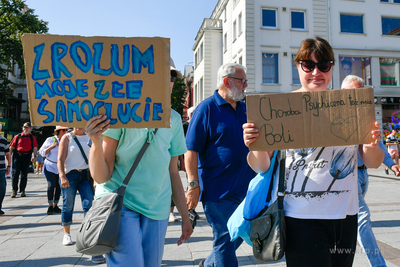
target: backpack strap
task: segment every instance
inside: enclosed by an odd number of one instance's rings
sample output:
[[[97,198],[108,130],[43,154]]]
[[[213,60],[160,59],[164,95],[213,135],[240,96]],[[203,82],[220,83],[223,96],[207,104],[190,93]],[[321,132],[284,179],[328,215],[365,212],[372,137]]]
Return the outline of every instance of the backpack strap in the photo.
[[[21,133],[20,132],[17,136],[16,143],[16,149],[18,153],[17,146],[18,148],[18,143],[21,137]]]
[[[27,152],[30,154],[32,154],[34,146],[33,148],[33,138],[32,134],[29,134],[29,135],[31,142],[31,149]],[[16,143],[16,151],[19,152],[17,149],[18,143],[20,139],[22,136],[22,135],[20,132],[17,136]]]

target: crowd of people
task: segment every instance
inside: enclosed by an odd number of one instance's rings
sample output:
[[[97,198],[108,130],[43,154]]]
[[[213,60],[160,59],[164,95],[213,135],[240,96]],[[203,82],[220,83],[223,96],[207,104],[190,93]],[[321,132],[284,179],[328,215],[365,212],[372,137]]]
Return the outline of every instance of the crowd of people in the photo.
[[[188,212],[201,202],[213,234],[212,253],[200,261],[199,266],[238,266],[236,251],[243,241],[240,237],[232,241],[227,222],[246,196],[248,185],[257,174],[269,171],[273,151],[250,151],[249,147],[259,136],[259,131],[253,123],[247,123],[246,105],[243,101],[247,84],[246,67],[235,63],[227,63],[220,67],[217,74],[217,88],[212,96],[188,110],[189,120],[183,123],[180,115],[171,109],[171,127],[157,129],[110,129],[110,119],[103,115],[95,116],[88,121],[85,128],[74,128],[68,132],[69,127],[57,126],[53,136],[47,138],[39,150],[37,140],[30,132],[32,127],[29,122],[23,125],[23,132],[15,136],[9,145],[5,138],[0,137],[0,215],[6,187],[5,175],[9,174],[11,161],[13,166],[11,198],[26,196],[28,166],[40,156],[45,163],[38,163],[36,173],[42,173],[41,165],[48,183],[48,215],[61,212],[61,223],[64,233],[62,245],[73,245],[70,228],[73,221],[75,198],[79,191],[84,214],[90,209],[94,198],[99,198],[117,189],[121,184],[144,143],[150,143],[126,189],[117,245],[113,251],[105,255],[93,256],[92,261],[97,264],[106,261],[108,266],[123,266],[133,262],[138,266],[161,266],[166,232],[168,223],[177,221],[170,203],[174,203],[181,217],[181,234],[177,246],[188,240],[193,232]],[[292,149],[286,149],[285,174],[286,193],[284,201],[287,247],[285,253],[287,266],[347,266],[352,266],[357,240],[364,249],[372,266],[385,266],[385,261],[380,253],[371,227],[370,212],[364,198],[368,187],[367,168],[377,168],[383,163],[399,177],[400,173],[398,162],[399,141],[396,130],[387,139],[388,152],[381,141],[380,124],[375,122],[373,131],[369,134],[374,141],[370,144]],[[302,87],[295,92],[327,91],[331,82],[335,58],[331,45],[323,38],[316,37],[303,40],[294,59]],[[342,84],[342,89],[352,89],[365,87],[362,79],[348,73]],[[186,172],[188,185],[185,194],[177,167]],[[176,77],[183,76],[171,65],[171,91]],[[313,168],[294,169],[300,161],[302,165],[319,167]],[[271,178],[276,188],[278,174],[274,173]],[[332,185],[332,173],[341,176]],[[62,195],[62,210],[58,205]],[[329,164],[317,164],[322,161]]]

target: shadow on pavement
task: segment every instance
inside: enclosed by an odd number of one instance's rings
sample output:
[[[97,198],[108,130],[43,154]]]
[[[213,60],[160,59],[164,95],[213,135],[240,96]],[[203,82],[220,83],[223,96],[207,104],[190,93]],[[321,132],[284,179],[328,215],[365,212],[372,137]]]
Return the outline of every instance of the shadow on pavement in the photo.
[[[80,261],[81,257],[75,257],[72,256],[68,257],[59,257],[55,258],[37,259],[27,259],[23,261],[2,261],[1,264],[2,267],[6,267],[25,266],[36,266],[40,267],[47,266],[71,265],[73,266],[77,264],[79,260]],[[87,264],[82,264],[89,266],[94,264],[89,260],[87,260]]]
[[[399,227],[400,225],[400,220],[388,220],[386,221],[373,221],[372,223],[372,227]]]

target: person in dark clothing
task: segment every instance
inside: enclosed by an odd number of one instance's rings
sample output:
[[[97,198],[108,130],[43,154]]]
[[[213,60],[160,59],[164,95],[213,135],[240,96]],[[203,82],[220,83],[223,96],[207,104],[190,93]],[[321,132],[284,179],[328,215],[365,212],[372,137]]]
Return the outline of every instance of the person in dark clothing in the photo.
[[[11,198],[15,198],[17,194],[18,188],[18,183],[20,174],[21,174],[21,178],[19,186],[21,197],[26,197],[25,190],[27,183],[27,176],[30,162],[35,163],[37,158],[38,146],[37,140],[31,133],[31,124],[27,121],[23,126],[23,132],[19,134],[14,137],[10,144],[10,154],[12,155],[13,165],[14,171],[12,177],[12,191]]]
[[[0,215],[4,215],[4,211],[2,211],[2,202],[3,202],[6,191],[6,186],[7,182],[6,181],[6,177],[10,172],[10,160],[9,145],[7,139],[1,136],[0,137]],[[2,126],[0,123],[0,131],[2,130]]]

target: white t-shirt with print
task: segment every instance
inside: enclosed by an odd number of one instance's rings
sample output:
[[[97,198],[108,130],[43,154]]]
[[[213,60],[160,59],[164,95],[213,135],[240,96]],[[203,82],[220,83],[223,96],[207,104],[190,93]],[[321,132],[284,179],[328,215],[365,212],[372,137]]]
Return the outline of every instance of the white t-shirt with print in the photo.
[[[386,138],[386,143],[399,143],[399,139],[397,138],[398,137],[392,134],[389,134]],[[387,145],[388,149],[388,151],[393,150],[398,150],[398,146],[397,144],[395,145]]]
[[[285,215],[290,217],[302,219],[342,219],[349,215],[354,215],[358,213],[357,182],[357,161],[358,145],[344,146],[323,147],[299,149],[291,149],[287,150],[285,182],[286,186],[286,194],[284,200]]]

